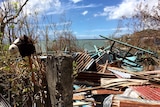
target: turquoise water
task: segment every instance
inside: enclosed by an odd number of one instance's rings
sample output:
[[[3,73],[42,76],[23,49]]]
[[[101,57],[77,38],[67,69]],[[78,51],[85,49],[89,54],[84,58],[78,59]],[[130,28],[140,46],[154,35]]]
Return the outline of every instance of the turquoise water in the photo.
[[[97,47],[106,47],[107,45],[107,44],[106,40],[102,39],[80,39],[82,40],[77,40],[77,45],[83,49],[90,50],[94,50],[94,45]]]
[[[106,47],[107,45],[107,44],[106,40],[102,39],[79,39],[81,40],[76,40],[76,42],[77,46],[81,48],[81,49],[88,50],[88,51],[95,50],[94,45],[98,48],[101,47]],[[36,45],[36,50],[38,53],[42,53],[40,52],[45,53],[46,53],[46,45],[45,41],[42,41],[37,44]],[[48,43],[48,47],[51,48],[52,48],[53,44],[53,42],[49,41]]]

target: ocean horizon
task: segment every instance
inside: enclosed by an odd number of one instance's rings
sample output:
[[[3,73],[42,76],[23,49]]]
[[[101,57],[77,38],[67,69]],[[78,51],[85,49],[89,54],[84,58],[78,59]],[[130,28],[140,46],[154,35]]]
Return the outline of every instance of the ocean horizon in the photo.
[[[96,49],[94,47],[94,46],[98,47],[96,48],[103,47],[107,46],[107,40],[105,39],[77,39],[76,42],[77,47],[79,47],[84,50],[89,51]],[[44,41],[40,41],[40,42],[36,44],[36,49],[38,53],[47,53],[46,50],[46,42]],[[48,47],[51,48],[52,48],[53,44],[53,41],[48,41]]]

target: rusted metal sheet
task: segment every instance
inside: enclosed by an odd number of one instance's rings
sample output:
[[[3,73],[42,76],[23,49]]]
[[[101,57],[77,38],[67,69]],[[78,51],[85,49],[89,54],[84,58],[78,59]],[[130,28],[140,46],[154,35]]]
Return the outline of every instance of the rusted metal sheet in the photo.
[[[115,95],[112,100],[112,106],[110,107],[160,107],[160,102],[159,101],[149,100],[137,98],[133,98],[121,96],[119,95]]]
[[[160,107],[160,104],[149,104],[137,102],[133,101],[129,101],[125,100],[126,101],[121,101],[119,107]]]
[[[132,89],[136,91],[141,97],[145,99],[152,100],[160,101],[160,88],[148,86],[132,86]]]

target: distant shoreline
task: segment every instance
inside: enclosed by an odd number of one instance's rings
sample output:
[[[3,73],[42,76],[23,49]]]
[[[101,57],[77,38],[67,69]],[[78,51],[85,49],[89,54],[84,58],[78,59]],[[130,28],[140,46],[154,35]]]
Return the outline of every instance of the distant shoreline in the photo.
[[[75,39],[78,40],[107,40],[105,39]]]

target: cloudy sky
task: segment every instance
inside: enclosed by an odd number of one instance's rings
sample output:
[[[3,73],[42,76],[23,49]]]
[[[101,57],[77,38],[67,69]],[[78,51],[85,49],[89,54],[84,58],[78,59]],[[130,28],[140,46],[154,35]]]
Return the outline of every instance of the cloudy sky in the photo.
[[[27,13],[32,13],[33,11],[37,11],[48,17],[52,17],[55,21],[57,20],[58,16],[61,16],[65,14],[66,19],[71,21],[72,22],[71,29],[78,39],[89,38],[95,38],[95,39],[99,37],[99,35],[104,35],[104,36],[113,34],[117,28],[119,20],[122,16],[130,17],[136,13],[135,11],[135,7],[136,7],[138,3],[147,4],[151,7],[157,5],[159,0],[29,0],[29,1],[26,6]],[[121,30],[126,30],[124,25]]]

